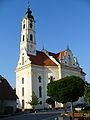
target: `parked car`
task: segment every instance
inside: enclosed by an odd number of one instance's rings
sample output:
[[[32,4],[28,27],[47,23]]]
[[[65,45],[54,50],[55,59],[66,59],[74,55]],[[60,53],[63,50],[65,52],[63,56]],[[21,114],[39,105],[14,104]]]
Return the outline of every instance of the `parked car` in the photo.
[[[81,104],[76,104],[74,107],[75,112],[76,111],[80,111],[85,109],[86,105],[87,104],[85,104],[79,103]]]

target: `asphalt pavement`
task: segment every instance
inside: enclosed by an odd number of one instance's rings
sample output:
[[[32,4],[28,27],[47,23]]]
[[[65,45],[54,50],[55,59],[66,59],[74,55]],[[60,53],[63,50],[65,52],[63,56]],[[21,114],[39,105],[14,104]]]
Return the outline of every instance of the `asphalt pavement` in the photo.
[[[53,112],[47,112],[33,113],[28,113],[20,115],[16,115],[7,117],[0,119],[1,120],[53,120],[53,118],[58,118],[56,117],[60,116],[60,112],[55,112],[57,111]]]

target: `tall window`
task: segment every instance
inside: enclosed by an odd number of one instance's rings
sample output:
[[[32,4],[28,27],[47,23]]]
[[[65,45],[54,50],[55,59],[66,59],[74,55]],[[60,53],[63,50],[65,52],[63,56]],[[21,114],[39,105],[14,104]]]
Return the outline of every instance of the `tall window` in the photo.
[[[22,84],[24,84],[24,78],[22,78]]]
[[[67,56],[70,58],[70,55]]]
[[[25,24],[23,24],[23,30],[25,28]]]
[[[40,101],[40,104],[42,104],[42,101]]]
[[[22,66],[24,63],[24,57],[22,57]]]
[[[30,40],[33,41],[33,36],[34,35],[30,34]]]
[[[22,100],[22,109],[24,109],[24,100]]]
[[[32,28],[32,23],[30,23],[30,28]]]
[[[41,83],[41,76],[38,77],[39,83]]]
[[[43,87],[39,86],[39,97],[42,97],[42,88]]]
[[[23,42],[25,40],[25,36],[23,34]]]
[[[24,96],[24,87],[22,87],[22,96]]]
[[[52,82],[54,78],[52,77],[54,76],[50,76],[50,82]]]
[[[69,65],[72,65],[72,60],[70,55],[68,55],[69,61]]]

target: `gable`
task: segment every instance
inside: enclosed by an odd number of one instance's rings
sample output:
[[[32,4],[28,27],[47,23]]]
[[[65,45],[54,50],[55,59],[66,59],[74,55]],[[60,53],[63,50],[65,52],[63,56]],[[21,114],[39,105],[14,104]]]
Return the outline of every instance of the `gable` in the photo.
[[[6,79],[4,79],[1,75],[0,77],[0,100],[16,100],[18,98],[15,93],[15,92],[10,85]]]
[[[66,49],[66,50],[60,52],[56,54],[54,53],[49,52],[49,55],[54,57],[56,60],[57,61],[62,64],[70,67],[79,67],[79,64],[76,57],[73,56],[75,55],[73,55],[71,50],[70,49]]]

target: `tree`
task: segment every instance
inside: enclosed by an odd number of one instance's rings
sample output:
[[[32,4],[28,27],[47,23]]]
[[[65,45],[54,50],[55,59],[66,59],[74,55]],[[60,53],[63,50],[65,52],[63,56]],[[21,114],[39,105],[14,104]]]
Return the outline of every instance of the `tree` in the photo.
[[[27,103],[31,105],[32,105],[33,110],[35,110],[35,105],[39,104],[38,103],[38,99],[34,92],[33,92],[32,96],[32,100]]]
[[[86,83],[85,88],[84,96],[84,100],[89,104],[90,104],[90,84],[88,83]]]
[[[48,96],[49,96],[55,100],[56,101],[60,103],[63,103],[64,104],[68,102],[72,102],[71,103],[78,100],[80,96],[81,97],[82,97],[84,93],[84,89],[85,83],[80,77],[72,76],[67,76],[69,77],[65,77],[59,80],[49,83],[47,87],[47,92]]]
[[[59,80],[49,83],[47,87],[47,92],[48,96],[49,96],[55,100],[55,101],[59,102],[64,103],[72,101],[73,102],[78,100],[80,96],[81,97],[82,97],[84,93],[84,89],[85,83],[81,78],[74,76],[67,76],[69,77],[65,77]]]
[[[55,101],[51,98],[47,98],[46,100],[46,104],[47,103],[52,106],[52,109],[55,105]]]

